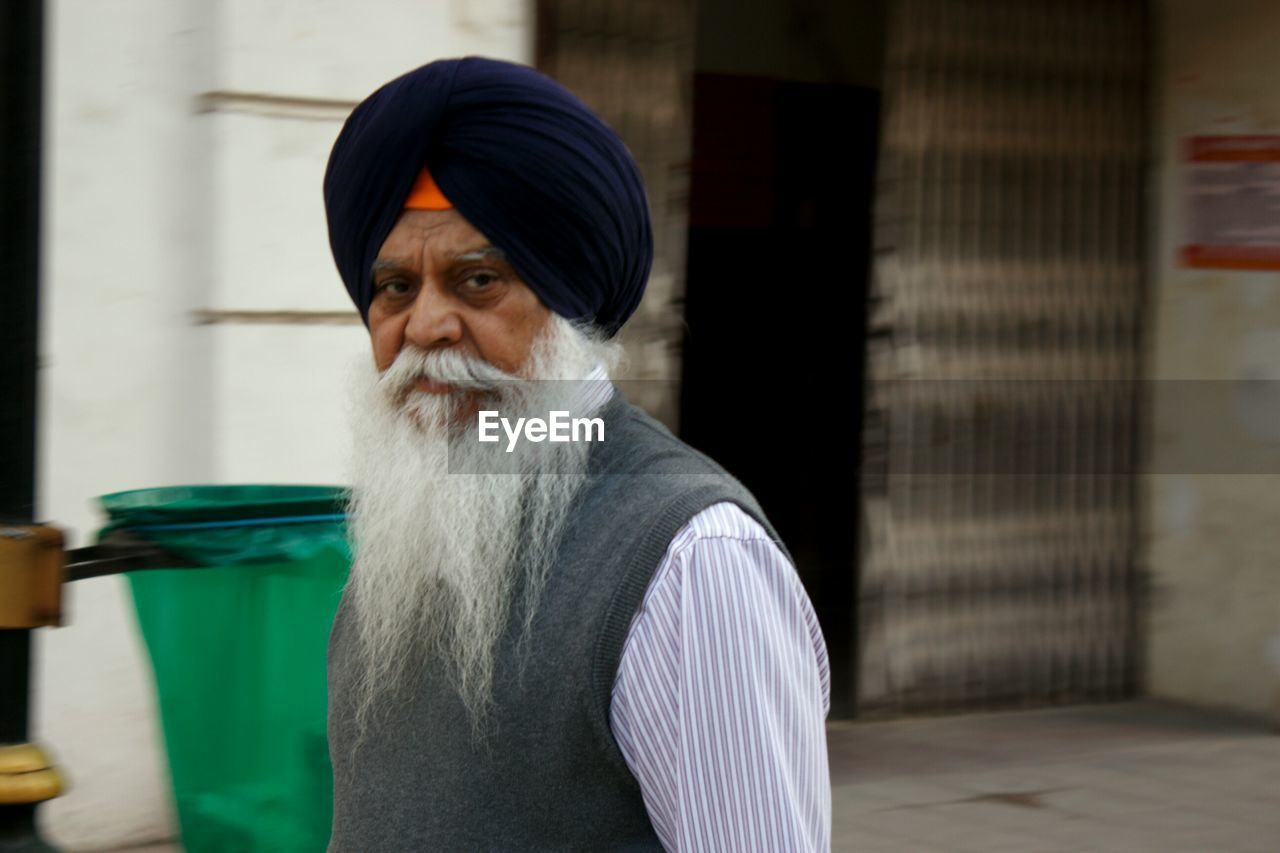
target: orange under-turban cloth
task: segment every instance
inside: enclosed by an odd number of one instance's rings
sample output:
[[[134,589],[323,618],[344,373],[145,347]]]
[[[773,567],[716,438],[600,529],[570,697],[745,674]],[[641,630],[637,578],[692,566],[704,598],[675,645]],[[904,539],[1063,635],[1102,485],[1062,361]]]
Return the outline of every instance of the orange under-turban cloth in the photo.
[[[427,169],[423,167],[404,205],[405,209],[431,210],[435,211],[452,209],[453,205],[444,195]]]

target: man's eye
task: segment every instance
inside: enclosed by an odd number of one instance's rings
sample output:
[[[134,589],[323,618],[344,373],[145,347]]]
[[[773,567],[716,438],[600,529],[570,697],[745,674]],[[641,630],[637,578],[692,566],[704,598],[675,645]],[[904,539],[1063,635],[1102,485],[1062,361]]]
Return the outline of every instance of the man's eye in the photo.
[[[408,293],[410,289],[409,283],[403,280],[394,279],[379,283],[376,287],[376,293],[380,294],[395,295],[404,295]]]
[[[499,277],[495,274],[488,272],[475,272],[466,276],[463,280],[464,287],[471,290],[478,290],[489,286],[498,281]]]

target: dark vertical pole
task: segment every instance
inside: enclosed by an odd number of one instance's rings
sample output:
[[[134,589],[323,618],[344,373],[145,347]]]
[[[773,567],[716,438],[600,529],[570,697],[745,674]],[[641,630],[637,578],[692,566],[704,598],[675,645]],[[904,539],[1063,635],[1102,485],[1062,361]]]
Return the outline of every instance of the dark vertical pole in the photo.
[[[34,487],[38,261],[39,246],[43,13],[43,0],[6,0],[0,4],[0,402],[0,523],[28,523],[34,519]],[[27,742],[30,701],[30,630],[0,629],[0,745]],[[35,808],[31,805],[0,805],[0,851],[48,850],[35,832]]]

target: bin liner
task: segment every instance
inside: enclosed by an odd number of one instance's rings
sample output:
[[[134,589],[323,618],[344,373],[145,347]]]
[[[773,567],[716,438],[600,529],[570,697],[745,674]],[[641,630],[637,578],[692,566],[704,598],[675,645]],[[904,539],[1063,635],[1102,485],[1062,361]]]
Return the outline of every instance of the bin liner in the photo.
[[[350,563],[344,524],[345,490],[339,487],[248,485],[168,487],[116,493],[99,498],[110,520],[102,535],[122,528],[204,568],[141,571],[128,574],[141,631],[151,657],[183,846],[191,853],[253,851],[324,851],[329,837],[332,812],[332,784],[326,734],[326,655],[328,635]]]

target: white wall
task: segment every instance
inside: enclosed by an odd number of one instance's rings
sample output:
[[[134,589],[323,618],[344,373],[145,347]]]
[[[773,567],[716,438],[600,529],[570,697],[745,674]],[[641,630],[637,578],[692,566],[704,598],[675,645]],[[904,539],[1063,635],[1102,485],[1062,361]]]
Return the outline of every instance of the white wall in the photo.
[[[475,53],[529,62],[532,54],[531,10],[526,0],[394,0],[373,5],[346,0],[53,0],[48,9],[45,208],[39,482],[40,517],[72,530],[73,544],[86,544],[101,521],[91,502],[96,495],[126,489],[195,482],[341,482],[343,459],[343,380],[349,365],[368,344],[358,324],[242,323],[220,312],[330,312],[351,310],[328,253],[320,188],[324,161],[347,108],[384,81],[434,58]],[[68,849],[95,850],[172,836],[172,816],[148,667],[138,639],[124,582],[111,577],[68,586],[68,626],[39,634],[36,733],[71,779],[71,791],[41,809],[46,834]],[[198,324],[193,313],[212,311],[215,323]]]
[[[1268,0],[1164,0],[1156,5],[1158,58],[1153,87],[1158,100],[1153,308],[1155,312],[1152,369],[1156,405],[1152,433],[1149,564],[1155,593],[1148,617],[1148,691],[1155,696],[1239,711],[1280,721],[1280,575],[1277,569],[1280,523],[1279,411],[1235,420],[1229,409],[1239,379],[1280,379],[1280,273],[1183,269],[1175,263],[1182,238],[1182,169],[1178,144],[1188,136],[1202,134],[1280,134],[1280,56],[1274,48],[1280,35],[1280,5]],[[1176,452],[1191,426],[1184,411],[1171,416],[1169,404],[1187,399],[1188,386],[1171,384],[1177,380],[1216,380],[1201,387],[1228,405],[1213,412],[1230,431],[1263,439],[1254,448],[1258,473],[1232,474],[1214,470],[1212,463],[1192,467]],[[1210,395],[1202,408],[1215,409]]]

